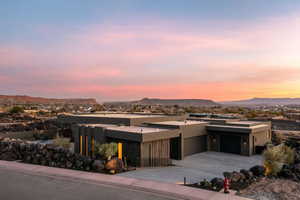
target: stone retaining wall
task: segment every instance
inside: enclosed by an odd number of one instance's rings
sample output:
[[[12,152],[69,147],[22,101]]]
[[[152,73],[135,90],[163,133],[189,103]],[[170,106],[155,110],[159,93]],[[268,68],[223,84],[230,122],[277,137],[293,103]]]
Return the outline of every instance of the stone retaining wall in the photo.
[[[97,160],[84,156],[72,153],[65,149],[56,147],[49,145],[36,144],[30,143],[20,140],[14,140],[2,139],[0,142],[0,160],[13,161],[18,160],[22,162],[41,165],[53,167],[56,167],[72,169],[88,171],[92,171],[103,172],[104,168],[104,162],[101,160]]]

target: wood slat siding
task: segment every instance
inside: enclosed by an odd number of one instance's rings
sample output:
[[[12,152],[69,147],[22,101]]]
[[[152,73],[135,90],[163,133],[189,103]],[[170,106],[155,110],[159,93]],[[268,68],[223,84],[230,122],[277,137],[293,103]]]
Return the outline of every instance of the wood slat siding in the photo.
[[[170,141],[171,140],[168,139],[164,140],[159,140],[150,142],[142,143],[141,146],[141,167],[152,167],[163,166],[167,166],[171,164],[170,153]]]

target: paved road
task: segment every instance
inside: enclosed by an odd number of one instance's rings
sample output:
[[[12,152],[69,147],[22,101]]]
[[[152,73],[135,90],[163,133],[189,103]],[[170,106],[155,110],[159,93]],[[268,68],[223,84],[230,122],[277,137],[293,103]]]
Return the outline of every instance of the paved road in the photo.
[[[171,200],[172,198],[146,192],[127,189],[110,186],[106,186],[94,183],[87,183],[82,181],[56,177],[56,178],[37,175],[31,175],[17,171],[0,168],[0,199],[3,200],[91,200],[102,200],[141,200],[139,199],[148,200]]]
[[[188,183],[195,183],[201,181],[199,180],[207,179],[209,180],[216,177],[220,177],[223,178],[223,171],[238,171],[241,169],[248,169],[253,166],[262,164],[262,156],[258,155],[251,156],[251,157],[232,154],[223,153],[219,152],[205,152],[186,157],[184,160],[176,161],[174,159],[173,164],[177,165],[173,167],[153,168],[144,168],[124,173],[118,174],[120,176],[141,179],[164,182],[172,183],[183,182],[185,176]]]

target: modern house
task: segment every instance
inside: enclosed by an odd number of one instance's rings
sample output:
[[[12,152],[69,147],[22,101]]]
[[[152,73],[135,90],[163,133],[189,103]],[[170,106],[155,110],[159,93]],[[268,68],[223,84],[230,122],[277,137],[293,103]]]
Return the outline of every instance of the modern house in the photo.
[[[271,124],[267,122],[259,122],[241,121],[234,119],[210,119],[198,117],[199,118],[184,116],[155,115],[133,114],[118,114],[99,114],[69,115],[59,116],[59,120],[73,124],[72,130],[75,143],[75,152],[87,155],[93,155],[96,143],[103,144],[101,143],[117,142],[122,143],[122,152],[128,163],[132,165],[144,167],[147,166],[165,166],[170,164],[172,159],[176,159],[180,160],[190,155],[207,151],[215,151],[239,154],[247,156],[257,153],[256,149],[271,140]]]

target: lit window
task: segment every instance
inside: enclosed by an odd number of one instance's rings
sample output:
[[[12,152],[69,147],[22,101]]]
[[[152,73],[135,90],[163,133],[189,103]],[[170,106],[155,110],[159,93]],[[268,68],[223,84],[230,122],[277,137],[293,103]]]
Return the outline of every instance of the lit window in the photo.
[[[92,136],[91,141],[91,155],[94,156],[95,146],[95,140],[94,136]]]

